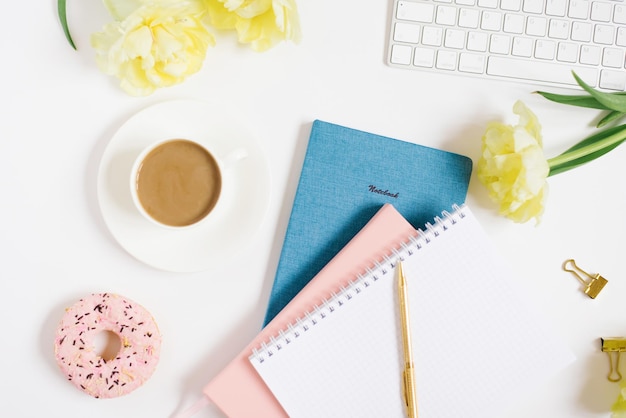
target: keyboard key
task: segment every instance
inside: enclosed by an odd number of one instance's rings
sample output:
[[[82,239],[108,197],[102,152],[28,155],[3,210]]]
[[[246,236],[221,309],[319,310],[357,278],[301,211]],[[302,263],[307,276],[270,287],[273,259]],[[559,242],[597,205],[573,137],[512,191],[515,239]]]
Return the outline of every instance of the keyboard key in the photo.
[[[489,39],[487,34],[483,32],[471,32],[468,34],[467,49],[471,51],[481,52],[485,52],[487,49],[488,39]]]
[[[456,8],[452,6],[438,6],[436,13],[436,23],[440,25],[444,25],[451,26],[456,23]]]
[[[456,49],[460,49],[464,48],[465,44],[465,32],[461,30],[455,29],[446,29],[445,35],[444,46],[448,48]]]
[[[618,24],[626,24],[626,6],[620,4],[616,4],[614,10],[613,21]]]
[[[499,31],[501,27],[502,15],[501,13],[497,12],[488,11],[484,11],[482,14],[481,26],[480,26],[483,30],[494,31]]]
[[[435,60],[435,50],[428,48],[415,47],[414,65],[420,67],[432,68],[434,64]]]
[[[522,34],[524,30],[524,16],[517,14],[513,14],[507,13],[504,18],[503,31],[509,33]]]
[[[521,7],[521,0],[501,0],[501,4],[500,8],[503,10],[512,11],[519,11]]]
[[[395,23],[394,35],[393,40],[399,42],[417,43],[419,40],[420,30],[420,26],[415,24],[406,23],[400,22]]]
[[[407,45],[392,45],[390,62],[394,64],[409,65],[411,62],[412,47]]]
[[[572,86],[576,86],[577,84],[571,73],[573,69],[584,81],[593,87],[597,86],[597,75],[598,71],[594,68],[563,65],[545,61],[531,61],[498,56],[493,56],[488,58],[487,69],[488,74],[496,76],[554,83]]]
[[[557,49],[557,60],[562,62],[573,63],[577,62],[578,56],[578,45],[573,43],[560,42]]]
[[[531,57],[533,52],[534,42],[531,38],[515,37],[513,41],[512,51],[512,55],[520,57]]]
[[[523,6],[522,10],[527,13],[530,13],[539,14],[543,12],[543,0],[524,0],[523,2]]]
[[[611,20],[612,4],[598,1],[594,1],[591,6],[591,11],[590,18],[595,21],[602,22],[608,22]]]
[[[493,34],[491,37],[489,51],[493,53],[500,54],[509,54],[511,40],[509,36],[505,35],[497,34]]]
[[[423,28],[422,37],[422,44],[432,46],[441,46],[443,34],[443,29],[436,27],[427,26]]]
[[[626,73],[620,71],[602,70],[600,78],[600,87],[605,89],[609,89],[613,90],[622,91],[626,88]]]
[[[626,46],[626,29],[625,27],[621,27],[617,29],[616,45],[619,46]]]
[[[494,9],[497,8],[498,4],[498,0],[478,0],[478,6],[481,7],[486,8],[490,8]]]
[[[435,63],[436,68],[447,70],[452,70],[456,69],[456,65],[457,53],[452,51],[438,50],[436,56],[436,65]]]
[[[595,43],[607,45],[613,44],[614,34],[614,30],[613,26],[597,24],[595,26],[593,39]]]
[[[539,59],[551,60],[554,59],[556,51],[556,43],[553,41],[541,39],[536,41],[535,48],[535,57]]]
[[[468,6],[472,6],[476,4],[475,0],[456,0],[456,4]]]
[[[429,23],[433,21],[434,11],[434,5],[429,3],[423,2],[399,1],[398,4],[396,14],[397,19],[402,20],[406,20],[425,23]]]
[[[546,14],[552,16],[557,16],[564,17],[566,12],[567,6],[567,0],[547,0],[546,5]]]
[[[577,19],[587,19],[588,15],[589,5],[589,0],[571,0],[569,9],[568,14],[569,17]]]
[[[458,23],[460,27],[467,28],[472,28],[474,29],[478,27],[479,19],[480,14],[478,10],[474,9],[464,9],[466,8],[460,10]]]
[[[480,74],[484,73],[486,59],[484,55],[475,54],[467,53],[461,53],[459,59],[459,71]]]
[[[556,39],[560,39],[564,40],[569,38],[569,31],[570,25],[569,21],[565,20],[557,19],[551,19],[549,24],[548,35],[551,38]]]
[[[527,21],[526,32],[528,35],[541,37],[545,36],[547,28],[547,22],[546,18],[538,17],[529,17]]]
[[[596,46],[585,45],[581,47],[579,62],[583,64],[596,65],[600,63],[601,48]]]
[[[624,67],[624,52],[622,49],[612,48],[605,48],[603,51],[602,65],[607,67],[620,68]]]
[[[572,29],[571,40],[577,41],[588,42],[591,40],[592,26],[591,24],[579,22],[574,22],[572,25]]]

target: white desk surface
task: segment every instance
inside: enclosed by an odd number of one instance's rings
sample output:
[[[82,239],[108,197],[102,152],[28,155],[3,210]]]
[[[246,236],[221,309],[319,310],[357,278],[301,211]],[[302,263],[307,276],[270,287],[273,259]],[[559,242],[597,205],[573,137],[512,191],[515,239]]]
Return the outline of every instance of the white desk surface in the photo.
[[[592,131],[598,112],[557,106],[531,93],[537,86],[411,72],[390,68],[384,64],[391,1],[302,1],[298,1],[304,37],[300,45],[285,43],[262,55],[237,45],[230,35],[218,35],[201,71],[180,85],[160,90],[146,98],[131,98],[118,88],[116,80],[98,71],[88,37],[110,19],[100,1],[68,1],[68,17],[78,51],[69,48],[56,17],[56,2],[11,2],[1,27],[3,107],[0,135],[0,289],[4,326],[0,356],[0,415],[10,417],[169,417],[196,401],[202,388],[260,329],[278,259],[311,123],[315,118],[467,155],[476,163],[486,122],[497,119],[514,121],[510,107],[522,98],[542,122],[547,157],[556,155]],[[271,196],[267,216],[249,246],[254,248],[245,263],[223,264],[199,273],[170,273],[157,270],[134,259],[117,243],[104,224],[96,193],[98,165],[109,140],[124,121],[148,105],[179,98],[196,98],[220,104],[222,111],[252,131],[266,152],[271,172]],[[626,335],[626,269],[623,256],[626,202],[626,148],[619,148],[593,163],[549,179],[550,195],[542,224],[515,224],[497,215],[483,188],[472,175],[467,201],[503,254],[518,269],[536,306],[558,329],[577,357],[577,362],[502,413],[501,417],[608,417],[619,388],[607,380],[608,357],[600,351],[600,337]],[[95,400],[70,385],[59,371],[53,356],[53,335],[65,308],[86,294],[102,291],[120,293],[147,307],[156,318],[164,337],[161,360],[152,379],[131,395],[111,400]],[[581,266],[610,280],[596,301],[586,297],[574,277],[560,269],[566,258],[575,258]],[[196,415],[201,418],[224,416],[216,409],[211,407]],[[450,382],[451,401],[456,389]]]

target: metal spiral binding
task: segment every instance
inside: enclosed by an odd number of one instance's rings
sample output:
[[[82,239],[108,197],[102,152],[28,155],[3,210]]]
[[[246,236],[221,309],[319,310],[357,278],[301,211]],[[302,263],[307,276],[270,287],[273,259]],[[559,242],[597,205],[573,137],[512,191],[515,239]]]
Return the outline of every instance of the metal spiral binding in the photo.
[[[439,230],[430,223],[426,223],[426,227],[429,233],[434,237],[438,237],[440,232],[439,231]],[[438,218],[434,218],[437,223],[439,226],[440,221]]]
[[[318,325],[317,324],[318,322],[312,313],[315,313],[316,311],[319,307],[315,307],[313,311],[314,312],[307,312],[305,316],[306,318],[312,326]]]
[[[409,256],[413,255],[414,251],[411,247],[410,245],[411,241],[410,240],[406,242],[404,242],[401,244],[402,248],[407,254]]]
[[[345,297],[348,301],[352,299],[353,295],[349,292],[347,290],[350,288],[346,288],[346,291],[345,290],[344,294]]]
[[[288,329],[289,327],[290,334],[294,336],[294,338],[298,338],[300,335],[299,331],[295,329],[294,325],[293,324],[289,324]]]
[[[330,303],[330,300],[327,304],[328,308],[331,314],[332,313],[336,310],[335,306]],[[337,296],[337,293],[333,291],[332,293],[331,291],[331,300],[336,300]]]
[[[379,260],[377,260],[373,263],[375,263],[375,267],[380,271],[382,275],[386,275],[387,274],[387,270],[384,267]],[[386,257],[385,255],[384,257]]]
[[[275,337],[270,337],[270,343],[275,347],[277,351],[280,351],[282,349],[282,345],[277,340]]]
[[[370,285],[369,276],[368,276],[364,274],[359,274],[357,280],[362,283],[365,288],[369,287]]]
[[[253,348],[253,353],[251,357],[256,359],[259,363],[263,363],[265,360],[265,359],[261,354],[257,348]]]
[[[401,261],[405,261],[405,257],[401,252],[401,250],[405,248],[401,246],[401,248],[396,248],[392,250],[392,251],[395,256],[393,259],[390,259],[390,263],[391,267],[395,269],[397,263],[395,261],[399,260]]]
[[[375,270],[373,270],[368,266],[367,268],[366,266],[366,271],[369,277],[371,277],[374,282],[378,281],[379,279],[379,277],[375,274]]]
[[[278,335],[270,337],[268,342],[262,342],[259,347],[253,349],[250,358],[262,363],[289,344],[293,343],[309,330],[348,303],[357,295],[371,287],[388,273],[394,270],[398,260],[404,260],[423,248],[466,216],[463,210],[464,206],[453,205],[453,214],[442,210],[442,216],[434,217],[433,223],[427,223],[424,230],[418,228],[418,234],[410,237],[396,248],[392,249],[390,254],[386,254],[379,260],[373,260],[373,267],[365,267],[365,272],[357,275],[355,279],[340,286],[339,291],[332,291],[329,297],[324,299],[317,305],[297,319],[284,330],[279,331]]]

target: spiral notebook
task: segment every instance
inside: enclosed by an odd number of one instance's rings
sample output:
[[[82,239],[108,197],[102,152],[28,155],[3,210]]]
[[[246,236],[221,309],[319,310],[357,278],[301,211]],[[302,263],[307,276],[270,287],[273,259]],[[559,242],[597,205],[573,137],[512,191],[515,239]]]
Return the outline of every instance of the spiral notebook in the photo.
[[[417,388],[419,418],[483,418],[502,415],[509,403],[563,368],[574,359],[567,345],[527,303],[512,270],[499,255],[468,207],[463,206],[438,218],[416,237],[391,250],[366,273],[358,277],[327,300],[255,348],[248,359],[290,417],[404,417],[406,413],[402,392],[403,359],[395,269],[398,260],[402,260],[408,286]]]
[[[228,418],[274,418],[287,416],[282,408],[248,360],[248,356],[254,348],[290,324],[305,312],[322,302],[327,296],[347,283],[351,277],[366,270],[372,259],[377,259],[385,255],[388,248],[394,247],[417,233],[414,227],[390,204],[385,204],[349,242],[269,323],[215,376],[210,379],[203,389],[203,397],[175,418],[188,418],[208,403],[214,403]]]

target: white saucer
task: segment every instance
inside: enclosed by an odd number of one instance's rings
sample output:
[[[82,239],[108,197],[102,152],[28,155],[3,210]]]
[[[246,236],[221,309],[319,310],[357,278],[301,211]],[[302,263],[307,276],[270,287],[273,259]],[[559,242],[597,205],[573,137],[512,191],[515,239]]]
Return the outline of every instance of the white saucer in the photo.
[[[238,249],[245,246],[260,226],[266,213],[269,200],[270,184],[268,165],[263,151],[250,134],[239,126],[243,124],[230,121],[207,103],[191,100],[175,100],[154,105],[139,112],[122,125],[112,138],[103,155],[98,172],[98,198],[104,221],[117,242],[135,258],[158,269],[176,272],[195,272],[205,270],[217,263],[222,263],[238,253]],[[145,219],[134,206],[130,192],[130,175],[132,164],[144,147],[156,141],[168,138],[190,138],[206,145],[221,156],[243,147],[247,150],[247,157],[235,163],[223,173],[223,190],[219,213],[212,213],[207,221],[194,227],[178,230],[162,228]]]

